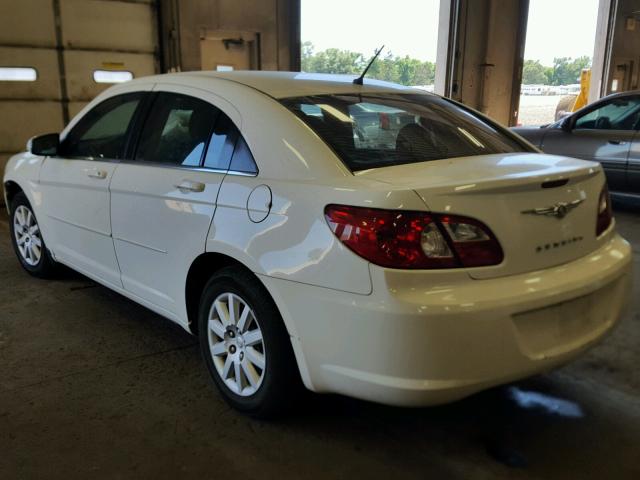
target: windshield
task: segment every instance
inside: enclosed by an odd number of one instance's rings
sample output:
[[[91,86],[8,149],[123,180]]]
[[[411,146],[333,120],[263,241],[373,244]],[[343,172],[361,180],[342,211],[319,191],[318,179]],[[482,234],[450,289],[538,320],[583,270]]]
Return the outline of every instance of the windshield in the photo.
[[[505,129],[450,101],[433,95],[383,93],[379,94],[348,94],[308,96],[280,99],[281,103],[299,117],[331,147],[352,171],[410,163],[478,155],[532,151]]]

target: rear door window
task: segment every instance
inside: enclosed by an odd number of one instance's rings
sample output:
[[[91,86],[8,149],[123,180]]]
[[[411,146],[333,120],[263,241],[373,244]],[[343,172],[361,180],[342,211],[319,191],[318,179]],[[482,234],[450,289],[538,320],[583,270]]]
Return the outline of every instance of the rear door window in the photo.
[[[220,112],[217,119],[207,150],[204,162],[204,167],[219,170],[228,170],[238,135],[237,129],[230,118],[222,112]]]
[[[252,154],[246,142],[240,134],[233,154],[230,169],[232,171],[254,175],[258,173],[258,169]]]
[[[252,154],[244,138],[232,121],[226,114],[220,112],[206,153],[204,164],[205,167],[219,170],[227,170],[254,175],[259,172]]]
[[[135,160],[179,166],[200,166],[204,155],[206,146],[220,112],[217,108],[206,102],[196,98],[179,94],[161,92],[156,96],[142,131],[135,156]]]

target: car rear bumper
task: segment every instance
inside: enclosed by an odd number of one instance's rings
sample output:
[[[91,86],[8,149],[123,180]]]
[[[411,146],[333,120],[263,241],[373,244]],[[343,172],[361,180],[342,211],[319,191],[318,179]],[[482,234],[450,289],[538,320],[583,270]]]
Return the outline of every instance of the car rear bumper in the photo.
[[[356,295],[268,277],[262,277],[280,308],[290,333],[303,378],[308,388],[320,392],[332,392],[392,405],[417,406],[449,402],[489,387],[529,376],[564,364],[598,342],[618,321],[628,300],[631,282],[631,252],[628,242],[614,234],[604,246],[587,256],[567,264],[532,273],[484,280],[473,280],[463,271],[435,272],[410,272],[371,267],[373,290],[372,295]]]

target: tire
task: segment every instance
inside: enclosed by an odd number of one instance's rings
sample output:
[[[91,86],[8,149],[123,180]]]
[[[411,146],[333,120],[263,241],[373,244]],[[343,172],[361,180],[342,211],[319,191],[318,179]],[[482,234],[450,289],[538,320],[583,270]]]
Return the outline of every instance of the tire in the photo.
[[[212,379],[226,401],[237,410],[255,417],[268,418],[284,413],[292,404],[300,390],[301,382],[289,337],[277,307],[264,287],[253,274],[240,267],[225,267],[213,275],[204,288],[201,298],[198,319],[198,332],[202,356]]]
[[[565,116],[569,115],[572,111],[573,106],[578,95],[566,95],[561,98],[557,104],[554,117],[556,122]]]
[[[11,239],[14,251],[23,268],[34,277],[43,278],[49,278],[54,275],[57,269],[57,264],[50,255],[41,232],[34,212],[24,192],[19,192],[13,198],[10,205],[10,225]]]

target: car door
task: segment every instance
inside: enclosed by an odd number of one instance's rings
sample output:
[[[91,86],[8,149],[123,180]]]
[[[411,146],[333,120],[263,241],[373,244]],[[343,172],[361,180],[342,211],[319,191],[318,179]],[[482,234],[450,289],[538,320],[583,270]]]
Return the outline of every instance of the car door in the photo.
[[[640,116],[640,97],[630,96],[607,99],[589,108],[583,110],[568,119],[568,128],[550,128],[544,138],[542,148],[546,153],[565,155],[600,162],[604,169],[611,190],[623,192],[629,190],[629,185],[627,181],[627,167],[630,148],[635,134],[635,128]]]
[[[111,210],[115,250],[121,271],[122,284],[126,290],[158,307],[172,318],[186,318],[184,302],[185,280],[192,261],[204,251],[207,234],[214,214],[218,190],[227,172],[235,144],[237,132],[230,115],[239,123],[239,115],[229,104],[211,94],[186,88],[159,85],[152,102],[131,159],[119,165],[114,175],[111,186]]]
[[[120,274],[115,255],[111,233],[109,186],[118,162],[122,157],[132,121],[144,97],[145,92],[132,92],[111,97],[98,104],[84,115],[62,139],[58,155],[46,158],[40,171],[40,181],[42,188],[42,203],[50,237],[48,241],[57,259],[88,275],[114,286],[121,287]]]
[[[640,122],[639,122],[630,150],[629,155],[627,173],[627,180],[629,187],[629,193],[637,195],[640,195]]]

